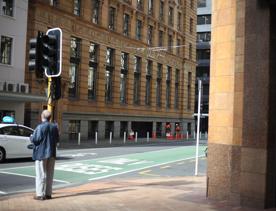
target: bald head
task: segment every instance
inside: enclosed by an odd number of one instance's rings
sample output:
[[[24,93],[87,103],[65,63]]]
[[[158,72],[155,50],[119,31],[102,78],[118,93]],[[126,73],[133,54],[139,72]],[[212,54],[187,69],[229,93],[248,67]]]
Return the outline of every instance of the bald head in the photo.
[[[46,121],[50,121],[51,117],[51,112],[47,110],[43,110],[41,114],[41,119],[43,122]]]

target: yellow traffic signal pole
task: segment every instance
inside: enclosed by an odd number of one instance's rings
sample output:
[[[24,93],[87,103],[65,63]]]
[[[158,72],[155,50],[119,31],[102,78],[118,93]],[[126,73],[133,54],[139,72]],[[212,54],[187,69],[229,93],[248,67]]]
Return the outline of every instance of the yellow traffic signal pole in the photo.
[[[52,100],[51,89],[52,77],[48,77],[48,97],[47,110],[51,112],[51,121],[50,119],[51,123],[53,119],[53,107]]]

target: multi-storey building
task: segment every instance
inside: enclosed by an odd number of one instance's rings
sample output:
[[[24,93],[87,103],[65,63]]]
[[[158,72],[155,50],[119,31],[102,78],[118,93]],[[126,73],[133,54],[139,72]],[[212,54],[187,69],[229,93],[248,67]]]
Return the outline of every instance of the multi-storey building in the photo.
[[[145,137],[147,133],[161,136],[165,134],[165,126],[170,122],[173,133],[176,123],[180,124],[183,132],[192,131],[194,127],[193,113],[194,97],[195,59],[195,47],[196,33],[195,29],[196,13],[196,0],[159,1],[147,0],[112,0],[108,1],[98,0],[60,0],[56,1],[42,0],[31,0],[29,4],[28,39],[35,37],[38,31],[46,32],[48,28],[60,27],[63,31],[62,98],[55,105],[55,116],[61,128],[63,139],[76,139],[76,134],[80,132],[83,139],[93,139],[97,130],[99,138],[109,137],[109,132],[112,131],[114,138],[122,137],[124,132],[132,129],[138,132],[138,137]],[[28,108],[32,127],[37,123],[39,113],[47,102],[43,104],[31,104]],[[34,93],[42,93],[46,85],[37,83],[35,74],[27,72],[27,77]]]
[[[196,57],[197,62],[196,73],[195,106],[195,113],[197,113],[198,99],[198,79],[202,80],[202,91],[201,106],[201,110],[202,116],[201,114],[200,132],[207,132],[208,129],[209,94],[210,60],[210,52],[211,30],[211,0],[198,0],[197,5],[197,41],[196,45],[197,59]]]
[[[46,99],[45,95],[41,96],[35,96],[29,93],[29,84],[25,83],[25,60],[26,38],[27,24],[28,4],[28,0],[15,1],[17,0],[0,0],[0,47],[1,51],[0,58],[0,123],[4,116],[14,116],[17,123],[24,124],[24,112],[25,102],[38,101],[42,101]]]

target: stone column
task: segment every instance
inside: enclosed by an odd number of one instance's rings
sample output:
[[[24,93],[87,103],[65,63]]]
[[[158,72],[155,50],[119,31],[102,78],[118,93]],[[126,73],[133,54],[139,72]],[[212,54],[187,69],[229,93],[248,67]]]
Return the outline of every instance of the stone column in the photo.
[[[69,122],[68,120],[64,120],[63,119],[62,124],[61,128],[62,126],[62,131],[60,135],[60,141],[65,142],[63,141],[68,141],[69,137],[68,128]]]
[[[120,121],[114,121],[114,137],[115,139],[119,139],[120,137]]]
[[[98,139],[105,139],[105,121],[98,121]]]
[[[166,137],[166,122],[162,122],[162,138]]]
[[[88,139],[88,121],[86,120],[81,120],[80,135],[81,133],[81,141],[87,141]]]
[[[211,58],[209,124],[208,163],[207,178],[208,176],[208,197],[221,200],[227,200],[234,204],[259,208],[263,208],[267,206],[267,194],[275,194],[275,185],[274,188],[274,193],[267,180],[268,176],[267,161],[272,162],[268,158],[267,152],[269,123],[268,119],[269,103],[269,71],[270,45],[269,41],[270,23],[269,7],[267,1],[250,0],[246,1],[242,0],[231,0],[225,1],[213,0]],[[272,75],[275,76],[275,69]],[[275,176],[271,178],[275,180]]]

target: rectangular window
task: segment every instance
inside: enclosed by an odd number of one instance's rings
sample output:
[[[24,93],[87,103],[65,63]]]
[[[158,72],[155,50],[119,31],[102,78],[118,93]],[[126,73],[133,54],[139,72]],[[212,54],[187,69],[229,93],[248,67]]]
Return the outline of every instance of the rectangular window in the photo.
[[[180,39],[177,39],[177,48],[176,46],[177,55],[180,56],[180,52],[181,46],[180,48],[181,44]]]
[[[50,5],[56,7],[57,7],[59,2],[57,1],[59,0],[50,0]]]
[[[80,59],[80,55],[81,49],[80,51],[81,45],[81,40],[79,38],[73,37],[71,38],[70,51],[70,57],[76,59]]]
[[[161,98],[162,100],[162,73],[163,65],[158,63],[157,68],[157,74],[156,89],[156,106],[160,108],[162,104]]]
[[[128,14],[124,14],[123,19],[123,35],[125,36],[129,36],[129,31],[130,17]]]
[[[143,0],[137,0],[137,9],[142,11],[143,9]]]
[[[148,44],[150,46],[154,45],[153,44],[153,26],[149,25],[148,28],[147,45]]]
[[[13,17],[14,13],[14,0],[2,0],[2,14],[4,15]]]
[[[6,64],[11,65],[12,59],[12,48],[13,38],[12,38],[5,36],[1,36],[1,51],[0,60],[2,64]]]
[[[148,14],[152,16],[153,16],[153,0],[148,0]]]
[[[77,77],[78,75],[78,63],[76,63],[70,62],[69,77],[69,98],[75,98],[77,95],[78,77]]]
[[[89,52],[89,61],[88,78],[88,99],[96,100],[96,86],[97,78],[98,56],[98,45],[94,43],[90,43]]]
[[[173,40],[172,35],[168,35],[168,50],[171,54],[173,51]]]
[[[164,34],[163,31],[159,31],[159,42],[158,40],[159,47],[163,46],[163,38],[164,40],[163,35]]]
[[[115,50],[110,48],[107,48],[106,53],[106,63],[105,80],[105,98],[106,102],[112,102],[113,87],[113,78],[114,64],[114,60]]]
[[[178,109],[179,107],[179,84],[180,78],[179,80],[180,74],[180,70],[178,69],[176,69],[175,76],[175,102],[174,106],[175,104],[175,109]]]
[[[140,104],[140,92],[141,70],[142,61],[141,57],[135,56],[134,57],[134,82],[133,87],[134,85],[133,90],[134,90],[133,93],[133,103],[137,105]]]
[[[210,42],[211,40],[211,32],[198,32],[197,35],[197,42]]]
[[[166,79],[166,108],[170,108],[171,104],[170,102],[171,100],[171,67],[169,66],[167,66]]]
[[[81,0],[74,0],[74,11],[73,11],[75,15],[80,16],[81,12]]]
[[[189,43],[189,59],[192,59],[192,45],[193,44]]]
[[[174,13],[174,9],[171,7],[169,7],[168,16],[168,24],[171,26],[173,26],[173,21]]]
[[[99,22],[100,6],[100,0],[92,0],[92,8],[93,6],[92,11],[92,22],[96,24],[100,23]]]
[[[187,96],[188,94],[187,99],[187,109],[190,110],[191,108],[191,89],[192,77],[192,73],[190,72],[188,72],[188,79],[187,92]]]
[[[113,31],[115,30],[115,14],[116,16],[115,12],[116,14],[116,9],[112,7],[110,7],[109,10],[109,29]]]
[[[197,7],[199,8],[206,7],[206,0],[197,0]]]
[[[151,105],[151,84],[152,72],[153,62],[151,60],[147,60],[146,75],[146,87],[145,100],[145,104],[147,105]]]
[[[193,31],[193,20],[194,19],[190,18],[190,32],[192,35]]]
[[[164,2],[162,1],[160,1],[159,15],[159,19],[160,21],[164,21]]]
[[[210,49],[198,49],[197,52],[196,56],[197,54],[197,60],[210,60]]]
[[[197,18],[197,25],[200,25],[211,24],[211,15],[198,15]]]
[[[179,30],[180,32],[181,28],[181,23],[182,21],[181,20],[182,16],[180,12],[178,12],[177,23],[177,30]]]
[[[72,98],[73,98],[77,97],[78,85],[78,75],[80,60],[81,45],[81,41],[80,39],[75,37],[71,37],[70,52],[70,60],[69,79],[69,97]]]
[[[137,40],[141,40],[142,38],[142,21],[138,19],[136,21],[136,38]]]
[[[129,54],[124,52],[122,52],[121,55],[121,66],[120,83],[120,102],[122,103],[126,103],[127,89],[127,78],[128,68],[129,58]]]

